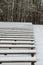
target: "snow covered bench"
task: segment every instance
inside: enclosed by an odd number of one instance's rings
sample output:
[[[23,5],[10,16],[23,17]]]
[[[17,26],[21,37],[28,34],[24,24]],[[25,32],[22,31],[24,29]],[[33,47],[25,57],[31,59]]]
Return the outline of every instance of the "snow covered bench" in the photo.
[[[33,29],[33,25],[30,23],[14,23],[10,24],[12,23],[8,24],[6,23],[4,24],[3,22],[3,26],[0,26],[0,63],[16,63],[14,62],[18,63],[19,62],[23,62],[21,63],[26,62],[27,63],[28,62],[29,63],[30,61],[31,65],[35,65],[34,64],[36,61],[35,55],[36,53],[35,46],[34,42],[35,44],[34,40]]]

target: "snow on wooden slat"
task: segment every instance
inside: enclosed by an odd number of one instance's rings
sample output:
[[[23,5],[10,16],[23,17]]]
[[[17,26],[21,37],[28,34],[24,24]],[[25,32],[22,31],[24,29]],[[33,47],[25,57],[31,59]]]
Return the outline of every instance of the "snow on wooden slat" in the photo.
[[[2,57],[1,55],[0,60],[0,62],[36,62],[36,58],[34,57],[10,57],[6,56],[8,57]]]
[[[35,40],[32,38],[0,38],[0,40]]]
[[[15,32],[17,33],[10,33],[12,32],[9,33],[5,32],[7,33],[3,32],[5,33],[1,32],[0,34],[16,34],[14,35],[18,34],[22,34],[20,35],[25,34],[27,34],[25,33],[21,33],[19,32],[20,33]],[[27,33],[29,35],[29,34],[32,35],[34,34],[32,33]]]
[[[28,33],[26,32],[30,33],[34,33],[33,32],[32,30],[6,30],[8,29],[4,30],[5,29],[1,30],[0,31],[1,32],[10,32],[8,33],[13,32],[17,32]]]
[[[23,35],[19,36],[14,36],[10,35],[12,36],[8,35],[10,36],[4,35],[6,36],[3,35],[1,36],[0,37],[1,38],[11,38],[9,37],[14,38],[25,38],[23,39],[28,38],[28,39],[31,38],[35,38],[32,36],[21,36]]]
[[[4,38],[7,37],[11,37],[9,38],[14,37],[20,38],[18,37],[23,38],[30,38],[28,37],[32,38],[31,37],[33,38],[33,36],[0,36],[1,38],[4,37]]]
[[[33,36],[33,34],[7,34],[1,33],[0,36]]]
[[[36,53],[36,51],[34,50],[13,50],[15,49],[11,50],[13,49],[9,50],[1,50],[0,48],[0,54],[27,54]]]
[[[22,43],[26,44],[24,43],[28,44],[26,43],[30,44],[34,44],[34,41],[13,41],[1,40],[0,43],[4,43],[2,44],[7,43],[21,43],[24,44]]]
[[[5,44],[0,44],[0,48],[10,48],[8,47],[13,48],[35,48],[35,45],[8,45],[10,44],[6,45],[7,44],[3,45]]]
[[[5,29],[10,30],[32,30],[32,27],[27,26],[27,28],[25,27],[15,27],[11,28],[13,27],[9,27],[3,28],[5,27],[1,28],[0,26],[0,30],[7,30]]]
[[[23,31],[19,32],[12,32],[14,31],[10,32],[12,31],[8,32],[4,31],[5,32],[0,32],[0,34],[26,34],[30,35],[28,34],[33,35],[33,33],[31,32],[21,32]]]

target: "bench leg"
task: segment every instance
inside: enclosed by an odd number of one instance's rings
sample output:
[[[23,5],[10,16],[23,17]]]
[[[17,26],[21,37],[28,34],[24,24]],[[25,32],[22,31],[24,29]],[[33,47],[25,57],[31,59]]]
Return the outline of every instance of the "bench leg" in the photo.
[[[3,63],[1,62],[0,62],[1,65]]]
[[[31,62],[31,65],[34,65],[34,62]],[[32,57],[34,57],[34,54],[31,54]],[[32,47],[31,49],[33,49]]]
[[[34,65],[34,62],[31,62],[31,65]]]

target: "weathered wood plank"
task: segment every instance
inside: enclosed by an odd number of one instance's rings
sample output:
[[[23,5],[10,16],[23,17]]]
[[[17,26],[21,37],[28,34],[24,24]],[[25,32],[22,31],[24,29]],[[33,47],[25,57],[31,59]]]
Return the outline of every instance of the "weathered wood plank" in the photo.
[[[0,48],[0,54],[35,54],[37,52],[34,50],[18,50],[12,49],[14,50],[10,49],[12,50],[6,49],[8,50],[1,50]]]
[[[32,38],[0,38],[0,40],[21,40],[19,41],[23,40],[21,41],[27,40],[27,41],[31,40],[34,41],[34,39]]]
[[[5,37],[3,38],[7,37],[8,39],[8,37],[13,38],[11,37],[23,38],[33,38],[33,36],[3,36],[5,35],[1,36],[0,37]]]
[[[6,44],[8,45],[4,44],[0,44],[0,48],[35,48],[35,45],[25,45],[27,44],[23,45],[14,45]]]
[[[2,57],[1,55],[0,60],[0,62],[36,62],[36,58],[34,57],[10,57],[6,56],[8,57]]]
[[[19,43],[26,44],[24,43],[28,44],[26,43],[30,44],[34,44],[34,41],[13,41],[1,40],[0,43],[4,43],[2,44],[7,43],[15,43],[19,44],[17,43],[21,44]]]

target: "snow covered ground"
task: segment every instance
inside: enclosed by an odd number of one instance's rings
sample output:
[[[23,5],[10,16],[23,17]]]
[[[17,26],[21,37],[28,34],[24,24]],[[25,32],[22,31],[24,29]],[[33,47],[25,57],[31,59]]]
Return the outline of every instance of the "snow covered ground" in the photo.
[[[36,47],[37,55],[37,60],[36,65],[43,65],[43,25],[34,25],[34,34]]]

